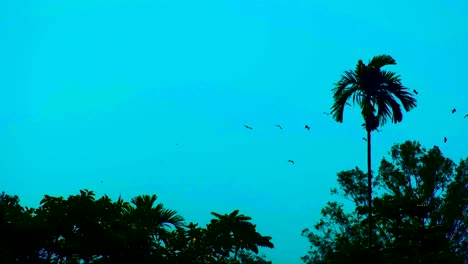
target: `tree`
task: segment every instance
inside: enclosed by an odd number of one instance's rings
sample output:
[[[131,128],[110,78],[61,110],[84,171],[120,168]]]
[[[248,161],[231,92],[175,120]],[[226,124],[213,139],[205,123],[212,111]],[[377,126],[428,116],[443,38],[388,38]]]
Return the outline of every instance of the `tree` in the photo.
[[[208,236],[207,229],[198,227],[198,224],[192,223],[173,231],[164,247],[167,251],[168,263],[181,263],[204,264],[217,263],[216,258],[217,253],[214,246],[217,241],[210,241]]]
[[[22,207],[18,196],[12,196],[2,192],[0,196],[0,263],[32,263],[36,262],[35,256],[39,243],[39,239],[36,234],[32,232],[34,227],[33,216],[33,209]]]
[[[224,215],[216,213],[211,213],[217,217],[211,220],[209,224],[204,228],[198,227],[198,224],[191,223],[172,232],[166,247],[170,256],[167,263],[184,264],[188,263],[195,264],[251,264],[255,263],[262,264],[272,264],[261,256],[257,256],[258,252],[258,247],[262,246],[272,248],[271,237],[265,237],[256,232],[255,225],[249,222],[250,217],[238,214],[239,210],[235,210],[233,213]]]
[[[165,228],[168,227],[181,227],[184,223],[184,218],[177,213],[177,211],[164,208],[163,204],[160,203],[154,206],[158,195],[154,194],[151,196],[147,195],[143,195],[132,198],[131,203],[136,207],[126,206],[125,210],[132,224],[135,228],[138,227],[143,229],[156,239],[165,240],[165,235],[167,235]]]
[[[332,90],[334,101],[331,110],[333,117],[337,122],[343,122],[344,109],[348,100],[352,99],[353,103],[359,105],[364,122],[363,126],[367,133],[368,177],[368,201],[369,205],[368,220],[368,231],[369,247],[372,248],[372,191],[371,152],[371,132],[376,130],[380,126],[384,125],[389,118],[394,123],[398,123],[402,121],[403,115],[400,103],[407,112],[416,106],[416,100],[401,83],[400,76],[393,72],[380,69],[388,65],[395,65],[396,61],[390,55],[380,55],[373,58],[366,66],[361,59],[359,60],[354,71],[345,71],[340,80]]]
[[[391,160],[384,158],[381,162],[374,185],[381,193],[373,199],[375,214],[375,227],[377,235],[375,242],[374,262],[379,263],[464,263],[468,263],[468,199],[465,194],[468,190],[468,158],[460,161],[458,165],[448,158],[444,157],[438,147],[427,150],[417,142],[407,141],[393,146],[390,152]],[[312,245],[307,255],[302,258],[305,263],[335,263],[366,261],[365,256],[371,252],[365,245],[365,230],[368,222],[365,216],[368,211],[368,203],[366,203],[366,187],[363,181],[367,175],[358,168],[354,169],[338,173],[338,181],[341,191],[332,188],[332,192],[353,202],[355,210],[346,214],[342,205],[335,202],[328,202],[322,213],[323,218],[314,226],[315,230],[304,229],[303,235],[307,237]]]
[[[224,249],[224,256],[228,257],[230,252],[234,252],[234,260],[237,260],[237,257],[239,250],[248,250],[258,254],[258,246],[272,248],[275,246],[269,241],[273,238],[267,236],[263,236],[256,232],[256,225],[250,223],[251,217],[239,214],[239,210],[234,210],[232,213],[223,215],[214,212],[210,213],[218,219],[213,219],[207,227],[216,237],[216,240],[219,241],[219,246]]]
[[[81,190],[78,195],[71,195],[67,199],[45,195],[37,209],[23,208],[19,203],[19,197],[0,193],[0,257],[0,263],[57,263],[76,264],[80,263],[91,264],[147,263],[170,264],[235,264],[260,263],[263,259],[252,256],[251,251],[258,253],[258,246],[274,247],[269,237],[265,237],[256,232],[255,225],[247,221],[251,217],[239,215],[237,210],[232,214],[223,216],[215,213],[218,217],[203,229],[192,223],[185,225],[184,220],[176,211],[167,209],[161,204],[155,205],[157,196],[142,195],[134,198],[129,203],[120,198],[115,203],[106,195],[97,200],[93,191]],[[238,260],[229,254],[239,251]],[[239,224],[238,219],[246,219]],[[225,243],[219,246],[223,238]]]
[[[81,190],[79,195],[71,195],[67,199],[45,195],[41,202],[41,206],[35,210],[35,215],[34,219],[36,223],[35,232],[41,234],[40,258],[45,260],[48,263],[78,263],[81,261],[85,263],[94,263],[99,260],[119,259],[116,257],[124,249],[122,235],[123,230],[117,230],[113,229],[115,220],[120,218],[120,209],[106,196],[96,200],[93,191]]]

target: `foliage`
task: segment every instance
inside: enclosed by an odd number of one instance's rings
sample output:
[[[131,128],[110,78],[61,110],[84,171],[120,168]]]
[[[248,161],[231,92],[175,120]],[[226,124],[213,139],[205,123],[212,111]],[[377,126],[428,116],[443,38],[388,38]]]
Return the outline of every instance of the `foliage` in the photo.
[[[255,225],[247,221],[252,219],[251,218],[243,215],[239,215],[239,210],[235,210],[230,214],[223,215],[213,212],[211,214],[217,217],[217,219],[213,219],[207,228],[216,236],[213,238],[220,242],[218,245],[229,251],[225,252],[234,252],[234,260],[236,260],[239,250],[248,250],[258,254],[258,246],[271,248],[275,247],[270,241],[272,237],[262,236],[256,231],[256,225]]]
[[[176,211],[167,209],[161,204],[156,204],[157,196],[142,195],[134,198],[129,203],[120,198],[114,202],[107,196],[96,199],[93,191],[83,190],[77,195],[71,195],[67,199],[45,195],[38,209],[23,208],[19,203],[19,198],[2,193],[0,197],[0,231],[2,235],[0,245],[0,263],[87,263],[91,264],[120,263],[169,263],[173,264],[208,263],[265,263],[262,258],[256,258],[251,254],[259,252],[257,246],[266,246],[272,248],[271,237],[264,237],[255,231],[255,225],[249,222],[250,217],[239,215],[237,210],[228,215],[212,214],[217,217],[204,229],[193,223],[186,225],[184,219]]]
[[[374,185],[379,191],[379,195],[373,199],[374,206],[373,213],[375,218],[374,227],[376,233],[375,248],[371,253],[365,242],[368,236],[365,230],[367,224],[366,213],[368,209],[364,183],[365,174],[358,168],[338,173],[338,180],[341,191],[332,188],[332,192],[353,202],[355,210],[351,212],[345,212],[342,204],[330,201],[322,210],[322,219],[314,226],[315,230],[304,229],[303,234],[311,242],[311,250],[301,259],[306,263],[341,263],[345,260],[366,261],[370,252],[378,263],[459,263],[468,262],[468,201],[466,194],[468,190],[468,159],[463,160],[457,165],[451,160],[443,155],[437,146],[427,151],[417,142],[407,141],[393,146],[390,153],[392,160],[382,159]]]
[[[265,259],[265,256],[263,256],[255,255],[244,250],[240,250],[238,255],[238,259],[233,261],[233,263],[244,264],[272,264],[272,262]]]
[[[368,65],[364,64],[362,60],[359,60],[354,71],[345,71],[339,82],[337,82],[333,91],[334,104],[331,109],[334,119],[338,122],[343,122],[344,109],[348,100],[352,99],[353,103],[358,104],[361,109],[361,114],[365,121],[365,125],[366,131],[374,131],[380,126],[385,124],[388,118],[395,123],[401,122],[403,118],[403,114],[398,100],[407,112],[416,106],[416,100],[412,97],[407,88],[402,85],[400,76],[395,73],[390,71],[382,70],[381,68],[388,65],[395,65],[396,61],[390,55],[380,55],[372,58]]]

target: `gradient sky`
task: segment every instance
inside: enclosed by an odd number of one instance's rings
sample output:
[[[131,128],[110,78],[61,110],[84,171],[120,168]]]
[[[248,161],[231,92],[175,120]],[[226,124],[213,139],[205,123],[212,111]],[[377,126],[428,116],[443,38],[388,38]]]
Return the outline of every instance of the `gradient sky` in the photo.
[[[366,172],[366,143],[361,139],[365,134],[359,109],[347,109],[343,125],[323,114],[332,104],[331,90],[343,71],[353,69],[359,58],[367,62],[375,55],[390,54],[399,64],[386,68],[400,73],[405,86],[419,91],[417,108],[405,115],[403,123],[386,125],[373,138],[374,170],[393,144],[418,139],[424,147],[440,146],[443,153],[457,162],[467,156],[468,108],[466,64],[468,60],[468,2],[460,0],[447,1],[241,0],[215,0],[193,1],[171,0],[141,0],[19,1],[7,0],[0,3],[0,191],[19,195],[23,205],[36,207],[44,194],[65,196],[77,194],[80,189],[94,190],[99,198],[106,193],[115,200],[120,193],[127,200],[137,195],[155,193],[165,206],[176,210],[188,220],[205,225],[211,218],[210,212],[229,213],[235,209],[252,217],[260,233],[273,237],[274,249],[262,250],[276,264],[300,263],[310,244],[300,235],[303,229],[314,225],[320,218],[320,210],[331,198],[329,189],[336,186],[336,173],[359,166]],[[253,126],[253,130],[244,129],[244,123]],[[312,126],[310,132],[304,129],[305,124]],[[458,111],[452,115],[450,110],[455,107]]]

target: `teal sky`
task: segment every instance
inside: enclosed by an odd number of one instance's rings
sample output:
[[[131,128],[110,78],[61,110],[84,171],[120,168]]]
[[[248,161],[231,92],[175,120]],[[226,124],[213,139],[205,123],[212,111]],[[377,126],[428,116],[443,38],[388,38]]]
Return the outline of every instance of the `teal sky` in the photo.
[[[366,171],[366,147],[359,109],[347,109],[344,124],[338,124],[323,114],[332,104],[331,89],[344,70],[352,69],[360,58],[366,62],[375,55],[388,54],[394,57],[399,65],[386,68],[400,73],[407,88],[418,90],[418,108],[405,115],[403,123],[386,125],[373,138],[374,170],[393,144],[418,139],[425,147],[440,146],[444,154],[456,161],[467,156],[468,106],[466,71],[468,39],[468,1],[393,1],[219,0],[188,1],[174,0],[141,0],[19,1],[7,0],[0,2],[0,190],[19,195],[24,205],[37,207],[44,194],[63,196],[72,195],[85,188],[94,190],[99,197],[106,193],[115,199],[120,193],[126,200],[141,194],[157,194],[159,201],[169,208],[177,210],[188,220],[205,225],[211,218],[210,212],[229,213],[235,209],[251,217],[262,234],[272,236],[276,249],[263,251],[276,264],[298,263],[310,245],[300,232],[320,220],[320,210],[331,197],[329,189],[336,186],[336,173],[357,166]],[[305,124],[310,124],[311,131],[304,130]],[[252,126],[253,130],[244,129],[244,124]]]

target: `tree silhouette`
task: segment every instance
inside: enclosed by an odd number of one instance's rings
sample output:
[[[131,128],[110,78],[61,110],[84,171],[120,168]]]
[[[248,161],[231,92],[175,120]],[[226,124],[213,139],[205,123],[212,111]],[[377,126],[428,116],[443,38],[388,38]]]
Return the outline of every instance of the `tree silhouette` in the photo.
[[[437,147],[427,150],[421,147],[419,143],[407,141],[393,146],[391,150],[391,160],[382,159],[378,174],[373,184],[381,192],[373,199],[375,213],[376,249],[373,256],[375,263],[463,263],[468,261],[468,251],[466,235],[468,231],[468,200],[464,194],[468,188],[468,159],[463,160],[456,166],[454,162],[443,156]],[[338,173],[338,181],[341,191],[332,188],[332,193],[348,199],[354,203],[355,211],[346,213],[342,205],[335,202],[328,202],[322,213],[323,218],[314,226],[315,230],[304,229],[303,234],[312,243],[312,250],[302,258],[305,263],[320,263],[366,262],[366,256],[371,252],[365,245],[365,232],[368,221],[365,216],[368,211],[366,200],[366,186],[362,183],[367,175],[358,168]]]
[[[170,227],[181,227],[184,223],[184,218],[178,214],[176,210],[165,209],[163,205],[160,203],[154,206],[158,195],[154,194],[151,196],[147,195],[143,195],[132,198],[131,203],[136,207],[126,206],[125,210],[129,217],[134,228],[140,228],[152,235],[157,239],[161,239],[164,240],[166,235],[165,228]]]
[[[36,262],[35,254],[38,254],[39,241],[40,239],[37,233],[33,232],[34,228],[33,209],[25,208],[20,205],[20,200],[18,196],[12,196],[2,192],[0,196],[0,263],[32,263]]]
[[[416,100],[408,90],[407,88],[402,85],[400,77],[393,72],[380,69],[388,65],[395,65],[396,61],[390,55],[380,55],[372,58],[368,65],[364,64],[362,60],[359,60],[354,71],[345,71],[340,80],[332,90],[333,92],[334,103],[331,108],[331,113],[337,122],[343,122],[344,109],[347,103],[350,99],[361,108],[361,113],[365,122],[363,126],[367,133],[368,175],[368,204],[369,202],[368,231],[369,247],[372,248],[372,183],[371,160],[371,132],[375,130],[386,123],[388,118],[394,123],[402,122],[403,114],[401,109],[400,102],[405,111],[409,111],[416,106]]]
[[[141,195],[132,199],[130,204],[120,197],[114,202],[106,195],[97,200],[92,191],[83,190],[77,195],[71,195],[67,199],[45,195],[38,209],[23,208],[19,203],[19,197],[0,193],[0,263],[59,263],[76,264],[80,263],[93,264],[155,263],[164,264],[200,264],[265,263],[237,261],[237,255],[233,257],[229,254],[246,249],[244,254],[258,253],[258,246],[273,247],[270,237],[265,237],[256,232],[255,225],[247,221],[251,217],[238,215],[238,211],[226,218],[219,214],[205,229],[193,223],[185,225],[184,220],[176,211],[167,209],[161,204],[156,204],[157,196]],[[260,261],[263,259],[250,256],[238,255],[247,261]]]
[[[223,248],[225,257],[229,256],[229,254],[232,250],[234,254],[234,259],[236,261],[239,250],[250,250],[257,254],[258,252],[258,246],[272,248],[275,246],[270,242],[271,237],[260,235],[256,230],[256,225],[250,223],[251,217],[239,214],[239,210],[234,210],[232,213],[223,215],[214,212],[210,213],[218,219],[213,219],[207,227],[211,232],[215,234],[220,246]]]

